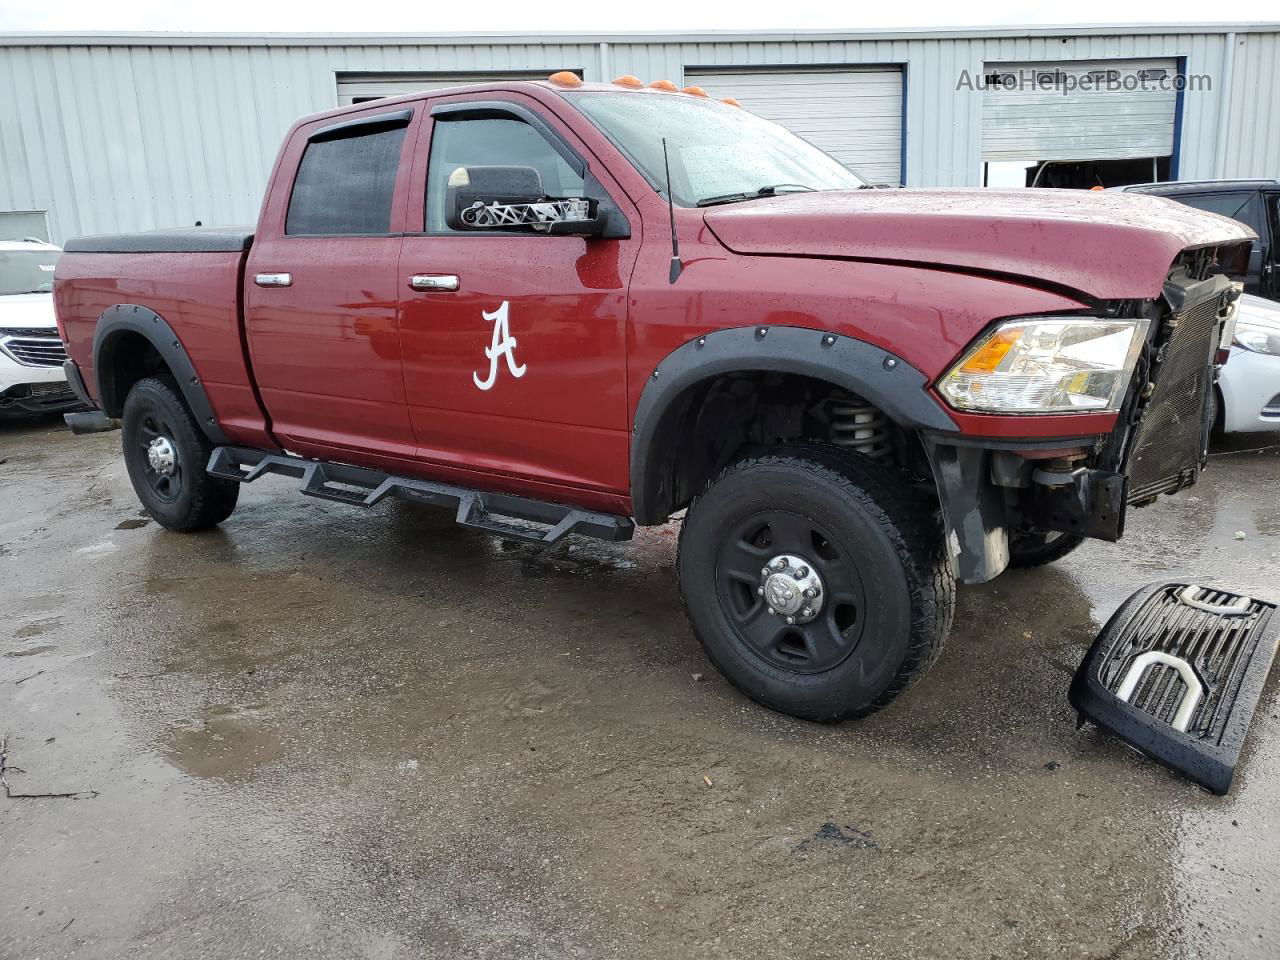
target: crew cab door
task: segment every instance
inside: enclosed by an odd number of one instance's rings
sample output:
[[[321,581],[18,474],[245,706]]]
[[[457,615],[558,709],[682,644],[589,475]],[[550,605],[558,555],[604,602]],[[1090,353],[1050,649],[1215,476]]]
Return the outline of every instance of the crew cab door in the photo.
[[[397,315],[398,265],[417,109],[400,105],[372,109],[341,120],[322,120],[300,126],[293,133],[274,174],[258,232],[248,258],[245,281],[246,332],[255,378],[276,437],[290,450],[314,456],[384,465],[413,457],[415,446],[403,385]]]
[[[1271,299],[1280,301],[1280,191],[1264,191],[1263,196],[1267,222],[1270,232],[1268,257],[1262,267],[1262,278],[1261,285],[1262,295]]]
[[[414,233],[406,235],[399,264],[400,323],[409,414],[421,457],[466,481],[466,471],[483,471],[482,485],[503,487],[502,476],[546,484],[549,497],[573,487],[624,496],[628,488],[629,430],[626,383],[627,287],[638,249],[638,217],[598,162],[589,172],[589,153],[567,127],[531,97],[491,93],[431,101],[431,118],[420,130],[409,207]],[[548,196],[583,196],[584,177],[601,182],[637,236],[612,239],[527,232],[453,232],[444,221],[444,194],[450,175],[461,166],[514,165],[537,168]]]

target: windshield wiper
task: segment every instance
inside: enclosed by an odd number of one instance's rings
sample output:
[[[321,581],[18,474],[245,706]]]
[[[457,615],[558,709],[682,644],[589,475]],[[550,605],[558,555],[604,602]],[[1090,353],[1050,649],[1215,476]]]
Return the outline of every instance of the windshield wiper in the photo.
[[[816,192],[817,188],[802,184],[794,183],[781,183],[763,186],[753,191],[739,192],[703,198],[696,202],[696,207],[703,207],[765,197],[773,196],[780,192]]]

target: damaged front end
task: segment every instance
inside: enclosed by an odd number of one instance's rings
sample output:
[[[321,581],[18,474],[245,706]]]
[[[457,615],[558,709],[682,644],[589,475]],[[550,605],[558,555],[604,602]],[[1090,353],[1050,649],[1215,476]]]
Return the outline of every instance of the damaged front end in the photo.
[[[1111,303],[1101,320],[1126,317],[1146,323],[1113,429],[1103,436],[1070,436],[1035,440],[1001,439],[932,433],[922,437],[938,488],[958,577],[964,582],[984,582],[1000,574],[1010,562],[1010,538],[1020,534],[1061,533],[1116,542],[1123,534],[1127,507],[1144,505],[1195,483],[1206,464],[1220,349],[1230,338],[1240,286],[1230,279],[1241,251],[1235,246],[1186,251],[1173,263],[1159,300]]]

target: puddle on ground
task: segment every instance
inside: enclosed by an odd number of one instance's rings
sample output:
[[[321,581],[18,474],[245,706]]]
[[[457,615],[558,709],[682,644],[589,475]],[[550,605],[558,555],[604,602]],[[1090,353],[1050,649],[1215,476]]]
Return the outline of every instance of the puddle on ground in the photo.
[[[4,654],[5,657],[20,657],[33,656],[54,651],[57,649],[56,645],[50,645],[46,644],[9,651]]]
[[[62,617],[49,617],[33,621],[15,631],[13,636],[17,639],[27,639],[43,635],[62,623]]]
[[[186,722],[173,728],[163,749],[166,758],[183,772],[202,779],[219,779],[229,783],[239,783],[252,779],[259,767],[277,758],[283,751],[282,739],[262,720],[260,705],[220,705],[205,709],[200,719]]]

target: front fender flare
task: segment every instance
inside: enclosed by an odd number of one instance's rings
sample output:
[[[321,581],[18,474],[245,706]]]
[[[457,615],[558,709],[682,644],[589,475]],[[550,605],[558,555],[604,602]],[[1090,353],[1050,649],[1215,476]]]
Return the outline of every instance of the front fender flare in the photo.
[[[656,462],[663,432],[674,427],[683,412],[682,400],[698,385],[714,377],[743,372],[771,372],[795,374],[829,382],[871,401],[901,428],[953,432],[959,428],[928,391],[929,377],[906,361],[881,348],[849,336],[816,329],[784,326],[753,326],[719,330],[686,342],[663,359],[649,377],[636,408],[631,448],[630,482],[634,516],[640,524],[655,524],[665,521],[661,484],[662,466]]]
[[[104,311],[95,328],[93,347],[93,367],[97,383],[101,409],[110,417],[121,417],[125,396],[114,382],[113,365],[114,352],[125,333],[138,333],[155,348],[175,378],[177,385],[203,432],[215,444],[221,445],[229,442],[218,423],[211,404],[186,350],[172,327],[154,311],[144,306],[132,304],[117,304]]]

